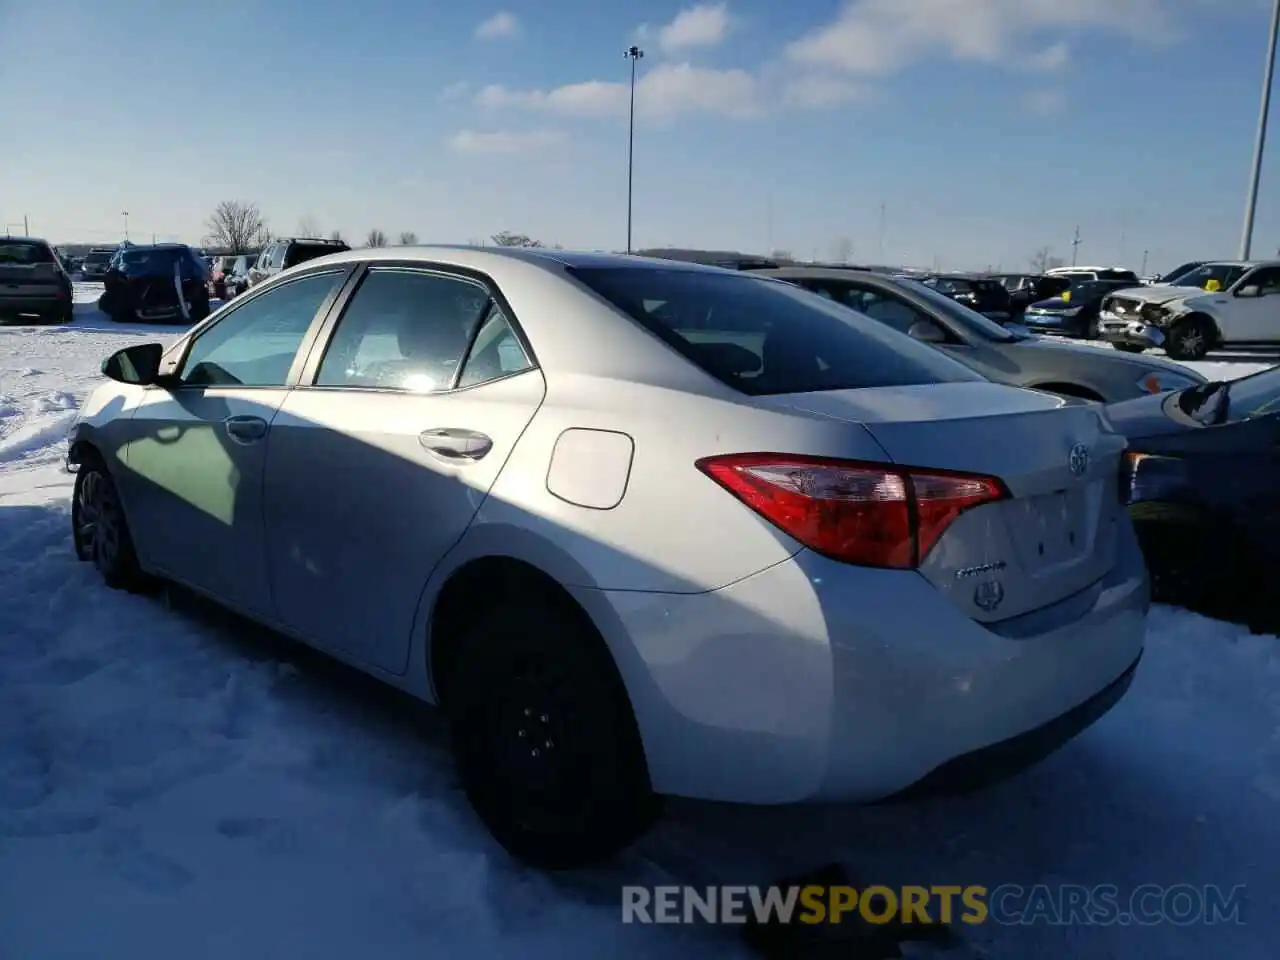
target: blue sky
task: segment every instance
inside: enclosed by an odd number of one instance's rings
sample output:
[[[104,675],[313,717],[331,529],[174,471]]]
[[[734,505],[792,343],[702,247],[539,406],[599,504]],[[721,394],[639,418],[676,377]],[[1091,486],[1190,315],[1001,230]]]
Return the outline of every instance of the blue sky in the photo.
[[[635,244],[703,246],[833,257],[848,239],[855,259],[880,260],[883,203],[883,260],[924,265],[1021,268],[1040,246],[1066,258],[1078,223],[1081,262],[1125,262],[1137,269],[1146,249],[1153,271],[1190,258],[1236,255],[1268,32],[1267,0],[742,0],[705,4],[511,0],[494,7],[362,0],[189,3],[0,0],[0,231],[30,217],[32,232],[60,242],[118,240],[127,208],[132,237],[200,241],[209,212],[223,198],[255,201],[279,234],[307,224],[362,239],[370,228],[415,231],[424,241],[465,242],[510,229],[573,248],[620,249],[625,244],[627,43],[641,44],[635,168]],[[1280,102],[1275,141],[1265,165],[1254,254],[1272,255],[1280,244]]]

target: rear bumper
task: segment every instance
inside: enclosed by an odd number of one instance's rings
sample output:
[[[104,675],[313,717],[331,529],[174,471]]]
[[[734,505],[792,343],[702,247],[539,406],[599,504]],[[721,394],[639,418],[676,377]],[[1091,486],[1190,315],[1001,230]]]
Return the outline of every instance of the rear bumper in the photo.
[[[0,323],[10,322],[19,324],[57,319],[69,311],[71,302],[68,298],[51,295],[35,297],[0,297]]]
[[[1108,341],[1130,344],[1147,348],[1163,346],[1165,338],[1163,332],[1158,327],[1135,318],[1123,318],[1104,310],[1100,315],[1099,328],[1102,337]]]
[[[917,573],[852,568],[803,551],[788,561],[711,594],[685,595],[579,591],[613,651],[632,701],[656,790],[669,794],[725,801],[770,804],[816,801],[878,801],[907,791],[932,790],[974,764],[1002,776],[1049,752],[1106,711],[1108,688],[1123,694],[1122,679],[1142,653],[1149,594],[1146,569],[1132,527],[1124,518],[1117,562],[1104,579],[1048,608],[987,627],[970,619],[943,593]]]

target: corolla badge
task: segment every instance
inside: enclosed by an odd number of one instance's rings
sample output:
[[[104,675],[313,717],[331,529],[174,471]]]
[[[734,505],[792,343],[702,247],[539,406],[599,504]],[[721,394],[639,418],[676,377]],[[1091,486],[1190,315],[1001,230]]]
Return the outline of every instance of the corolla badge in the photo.
[[[984,612],[991,613],[1001,604],[1004,598],[1004,591],[1001,581],[994,579],[988,579],[977,585],[974,592],[974,604]]]
[[[1077,477],[1083,476],[1088,469],[1090,461],[1090,454],[1088,449],[1083,443],[1077,443],[1070,449],[1067,460],[1070,472]]]

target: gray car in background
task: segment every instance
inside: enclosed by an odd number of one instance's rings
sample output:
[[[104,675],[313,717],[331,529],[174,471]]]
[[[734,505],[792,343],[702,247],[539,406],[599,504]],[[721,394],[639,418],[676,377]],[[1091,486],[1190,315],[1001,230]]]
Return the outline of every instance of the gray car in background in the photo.
[[[1048,340],[1021,329],[1003,326],[914,280],[846,269],[791,267],[752,271],[809,289],[942,350],[994,381],[1102,402],[1112,402],[1194,386],[1206,378],[1188,367],[1157,357],[1125,354],[1114,350]]]

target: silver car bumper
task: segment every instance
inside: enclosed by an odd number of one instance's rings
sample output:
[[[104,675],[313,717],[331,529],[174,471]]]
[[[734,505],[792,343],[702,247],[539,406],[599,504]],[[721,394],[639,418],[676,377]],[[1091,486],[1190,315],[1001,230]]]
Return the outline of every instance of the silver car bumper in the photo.
[[[1100,312],[1099,328],[1103,338],[1107,340],[1141,345],[1145,347],[1158,347],[1163,345],[1165,338],[1163,332],[1158,328],[1139,319],[1130,317],[1122,317],[1107,311]]]

